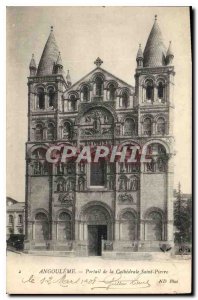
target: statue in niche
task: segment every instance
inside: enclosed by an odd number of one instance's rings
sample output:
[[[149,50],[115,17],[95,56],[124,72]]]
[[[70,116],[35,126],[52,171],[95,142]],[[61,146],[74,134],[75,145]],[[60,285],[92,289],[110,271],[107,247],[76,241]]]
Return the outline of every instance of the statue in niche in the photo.
[[[128,178],[125,176],[120,176],[118,180],[119,182],[119,190],[123,190],[121,191],[127,190],[127,184]]]
[[[93,128],[95,133],[99,133],[101,130],[100,117],[98,113],[96,112],[94,116],[93,117],[94,121],[93,122]]]
[[[108,181],[108,188],[111,190],[115,189],[114,188],[115,182],[114,181],[114,177],[113,176],[109,176]]]
[[[57,192],[63,192],[64,190],[64,182],[63,181],[59,181],[57,184]]]
[[[49,173],[49,166],[47,162],[44,162],[43,165],[43,174],[46,175]]]
[[[67,175],[68,174],[72,174],[74,170],[74,165],[71,163],[70,163],[66,164]]]
[[[85,178],[81,176],[82,177],[79,177],[78,181],[78,185],[79,191],[84,191],[85,189]]]
[[[164,172],[166,168],[166,165],[165,160],[164,160],[161,158],[159,158],[157,162],[159,172]]]
[[[66,184],[66,191],[71,191],[75,190],[75,181],[73,179],[69,178],[68,177]]]
[[[34,175],[41,175],[42,173],[42,165],[40,161],[35,161],[33,164],[33,171]]]
[[[104,117],[104,122],[105,124],[108,123],[109,119],[108,121],[108,116],[106,114]]]
[[[146,171],[149,172],[154,172],[155,164],[153,160],[151,162],[146,164],[146,168],[147,166]]]
[[[134,177],[130,178],[130,190],[134,191],[138,190],[138,179],[137,178],[133,176]]]

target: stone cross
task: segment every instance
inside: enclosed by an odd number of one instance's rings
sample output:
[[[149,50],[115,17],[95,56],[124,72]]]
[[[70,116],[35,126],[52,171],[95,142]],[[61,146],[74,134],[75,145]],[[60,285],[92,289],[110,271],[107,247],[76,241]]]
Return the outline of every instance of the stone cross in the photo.
[[[95,63],[97,67],[100,67],[103,62],[99,57],[95,60],[94,65]]]

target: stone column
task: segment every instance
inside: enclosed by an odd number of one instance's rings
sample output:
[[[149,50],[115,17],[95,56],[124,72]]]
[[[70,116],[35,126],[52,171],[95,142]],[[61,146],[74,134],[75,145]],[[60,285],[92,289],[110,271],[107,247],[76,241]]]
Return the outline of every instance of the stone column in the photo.
[[[88,240],[88,230],[87,225],[84,221],[83,226],[83,240]]]
[[[115,223],[115,240],[120,240],[120,224],[119,220],[116,220]]]
[[[167,226],[166,230],[167,234],[166,239],[168,241],[174,241],[173,224],[174,217],[173,214],[173,170],[174,166],[173,161],[173,155],[171,155],[168,162],[167,182]]]
[[[75,221],[75,240],[79,240],[80,239],[79,234],[80,222],[76,220]]]
[[[158,101],[158,93],[157,84],[154,84],[154,97],[153,101],[156,102]]]
[[[58,225],[56,221],[52,221],[51,224],[51,239],[53,240],[57,240],[57,225]]]

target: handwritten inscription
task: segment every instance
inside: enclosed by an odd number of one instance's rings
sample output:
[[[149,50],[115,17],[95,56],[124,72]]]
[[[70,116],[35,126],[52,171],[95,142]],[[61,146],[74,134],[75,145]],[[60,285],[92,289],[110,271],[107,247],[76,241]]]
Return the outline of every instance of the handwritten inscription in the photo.
[[[62,287],[66,287],[78,285],[85,286],[87,285],[90,286],[91,290],[98,289],[103,289],[107,290],[119,288],[134,288],[138,286],[140,288],[147,288],[151,286],[151,285],[148,279],[144,279],[144,275],[140,274],[134,277],[132,277],[128,279],[123,278],[123,275],[110,275],[105,276],[102,279],[96,276],[92,278],[90,277],[84,278],[80,277],[80,276],[74,279],[68,278],[70,277],[66,274],[57,277],[57,276],[52,275],[39,278],[35,275],[31,274],[27,279],[23,278],[22,281],[24,284],[28,284],[28,283],[32,284],[36,283],[37,284],[55,285],[56,284]]]
[[[89,287],[90,290],[101,290],[124,289],[133,289],[138,288],[145,289],[151,287],[151,283],[149,277],[152,274],[161,275],[165,275],[169,272],[165,270],[153,269],[140,269],[142,270],[134,269],[95,269],[91,269],[87,268],[83,270],[81,270],[62,268],[64,269],[42,269],[36,274],[30,274],[29,277],[22,277],[22,284],[38,284],[50,286],[55,285],[60,286],[66,288],[78,286],[85,287]]]

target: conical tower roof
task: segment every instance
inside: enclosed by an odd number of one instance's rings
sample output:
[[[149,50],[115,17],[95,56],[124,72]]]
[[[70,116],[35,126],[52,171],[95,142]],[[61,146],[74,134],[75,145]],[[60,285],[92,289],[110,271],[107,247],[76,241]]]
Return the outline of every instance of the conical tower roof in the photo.
[[[66,79],[67,83],[70,83],[71,85],[71,79],[70,74],[68,69],[67,72]]]
[[[36,70],[36,63],[34,58],[34,54],[32,54],[32,56],[29,66],[29,68],[35,68]]]
[[[139,44],[138,52],[137,53],[136,60],[142,58],[143,60],[143,53],[141,48],[141,44]]]
[[[53,31],[53,27],[51,27],[51,31],[47,41],[44,48],[40,61],[38,66],[37,75],[39,76],[52,75],[54,66],[57,61],[59,54],[59,50],[57,45],[56,42]]]
[[[167,51],[167,58],[169,56],[173,56],[174,58],[174,54],[172,48],[172,43],[170,40],[169,45],[169,47]]]
[[[60,52],[59,51],[58,59],[57,57],[56,65],[64,66],[63,65],[62,60]]]
[[[165,65],[166,52],[166,48],[164,44],[162,34],[159,26],[157,22],[157,16],[155,16],[155,21],[148,38],[144,51],[144,67],[154,67],[161,66]]]

